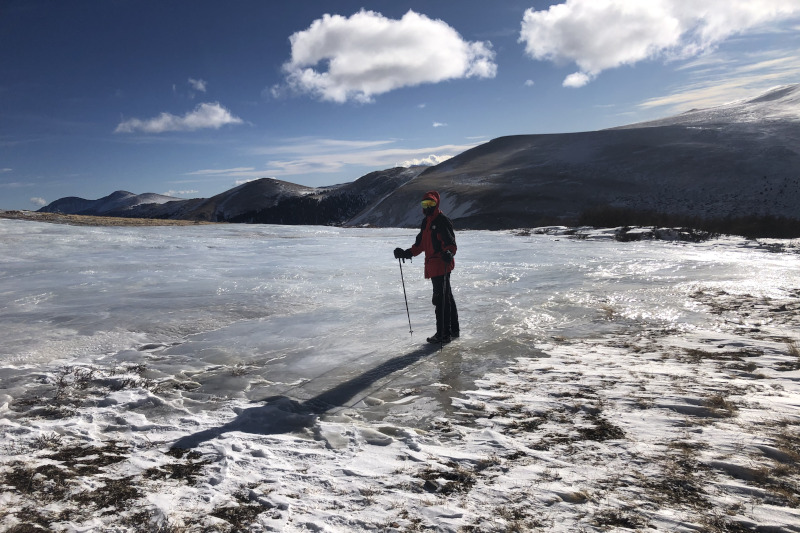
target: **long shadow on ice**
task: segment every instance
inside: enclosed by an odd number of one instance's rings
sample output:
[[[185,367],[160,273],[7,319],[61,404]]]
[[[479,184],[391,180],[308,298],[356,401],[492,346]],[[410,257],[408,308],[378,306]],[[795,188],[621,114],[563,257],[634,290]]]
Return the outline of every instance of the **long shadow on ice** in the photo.
[[[285,396],[273,396],[257,401],[264,404],[258,406],[239,410],[236,418],[220,427],[212,428],[180,438],[173,444],[172,448],[185,449],[194,448],[227,432],[238,431],[264,435],[286,433],[313,426],[318,416],[336,407],[344,406],[346,402],[382,378],[407,367],[438,350],[438,345],[425,345],[405,355],[391,359],[306,401],[297,401]]]

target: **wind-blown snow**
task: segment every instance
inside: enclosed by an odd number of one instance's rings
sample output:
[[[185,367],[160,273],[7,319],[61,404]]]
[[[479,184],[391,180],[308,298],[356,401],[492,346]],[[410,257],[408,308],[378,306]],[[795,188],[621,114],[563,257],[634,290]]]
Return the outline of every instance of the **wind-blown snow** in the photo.
[[[0,328],[0,433],[4,442],[0,466],[0,527],[9,528],[34,517],[58,530],[144,531],[166,526],[194,531],[224,531],[238,520],[252,531],[460,530],[600,531],[613,527],[647,527],[661,531],[716,530],[707,524],[764,525],[783,532],[800,530],[795,460],[800,401],[800,359],[789,349],[797,339],[800,256],[773,245],[730,238],[689,245],[654,241],[619,243],[598,232],[585,238],[476,231],[461,232],[452,283],[461,318],[462,337],[441,351],[422,342],[434,330],[429,282],[422,279],[422,261],[402,265],[413,331],[410,336],[395,246],[410,247],[415,230],[232,225],[144,228],[78,227],[0,220]],[[78,445],[106,450],[69,459]],[[89,456],[106,458],[98,467]]]
[[[712,127],[722,124],[744,124],[751,123],[763,128],[769,128],[772,121],[783,121],[790,123],[800,121],[800,84],[794,84],[775,87],[756,97],[739,100],[725,104],[708,108],[691,110],[675,116],[643,123],[634,124],[615,129],[637,128],[646,126],[689,125]]]

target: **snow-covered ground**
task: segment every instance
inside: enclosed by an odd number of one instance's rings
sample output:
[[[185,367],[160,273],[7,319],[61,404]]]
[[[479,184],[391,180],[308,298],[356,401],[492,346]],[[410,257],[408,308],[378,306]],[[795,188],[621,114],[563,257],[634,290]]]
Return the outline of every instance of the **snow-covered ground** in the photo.
[[[697,244],[657,241],[617,243],[606,233],[583,234],[586,238],[519,232],[461,232],[453,282],[463,337],[440,350],[423,342],[433,332],[429,282],[423,280],[421,260],[402,265],[414,335],[410,335],[395,248],[412,244],[413,230],[224,225],[189,227],[76,227],[0,219],[0,436],[0,529],[7,531],[316,531],[800,531],[800,317],[800,259],[796,243],[764,243],[728,238]]]

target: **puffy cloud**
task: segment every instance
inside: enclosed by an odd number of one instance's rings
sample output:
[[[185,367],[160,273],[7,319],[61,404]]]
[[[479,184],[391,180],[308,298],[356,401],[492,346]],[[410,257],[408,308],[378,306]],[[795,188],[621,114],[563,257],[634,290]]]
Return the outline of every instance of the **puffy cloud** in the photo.
[[[452,158],[454,156],[448,155],[436,155],[432,154],[428,156],[423,158],[417,158],[405,161],[397,164],[397,166],[405,167],[422,166],[434,166],[439,164]]]
[[[48,202],[43,198],[39,197],[31,197],[29,201],[34,205],[40,207],[46,206]]]
[[[389,19],[379,13],[362,10],[349,17],[327,14],[313,22],[310,27],[291,36],[291,59],[282,66],[286,74],[286,86],[296,92],[314,95],[322,100],[342,103],[348,101],[371,102],[373,97],[399,88],[468,77],[493,78],[498,68],[494,62],[494,53],[489,42],[469,42],[464,40],[457,31],[441,20],[434,20],[410,10],[399,20]],[[277,96],[283,88],[275,86],[272,93]]]
[[[562,84],[565,87],[579,88],[589,83],[592,78],[588,75],[582,72],[577,72],[567,76],[564,80]]]
[[[432,126],[435,128],[444,127],[448,126],[447,125],[446,123],[438,122],[434,122]]]
[[[161,133],[171,131],[194,131],[200,129],[217,129],[228,124],[242,124],[243,120],[233,115],[224,107],[217,103],[201,103],[194,110],[180,117],[165,112],[154,118],[142,120],[134,118],[121,122],[117,127],[114,133],[131,133],[137,131],[148,133]]]
[[[579,87],[589,82],[604,70],[659,57],[691,57],[712,48],[729,37],[746,32],[767,23],[800,15],[800,2],[793,0],[656,0],[568,0],[564,3],[550,6],[548,10],[537,11],[531,8],[525,12],[519,41],[525,43],[525,51],[532,59],[553,61],[558,64],[575,63],[580,70],[564,79],[564,86]]]

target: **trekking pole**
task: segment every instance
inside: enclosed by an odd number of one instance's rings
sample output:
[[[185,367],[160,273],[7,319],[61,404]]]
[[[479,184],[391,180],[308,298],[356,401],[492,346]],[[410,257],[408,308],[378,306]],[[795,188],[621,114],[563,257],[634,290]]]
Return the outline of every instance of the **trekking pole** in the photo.
[[[401,279],[404,294],[405,304],[406,306],[409,325],[409,331],[411,336],[413,337],[413,333],[411,325],[409,308],[408,307],[407,297],[406,292],[403,275],[401,259],[398,257],[398,263],[400,267]]]
[[[448,274],[446,271],[443,277],[442,298],[441,318],[440,343],[440,351],[444,350],[443,349],[444,343],[444,331],[449,328],[449,312],[446,317],[445,307],[447,300]],[[447,328],[445,325],[445,320],[447,317],[448,323]]]

